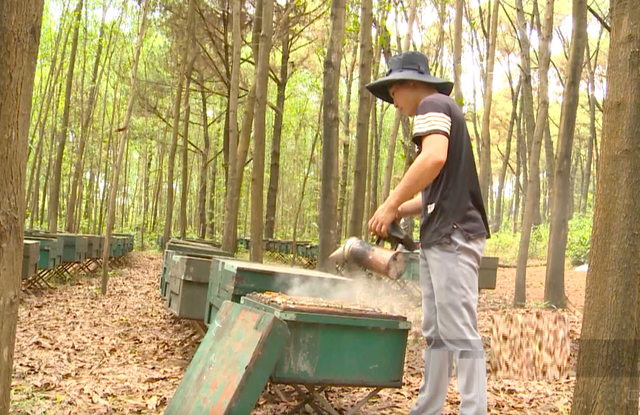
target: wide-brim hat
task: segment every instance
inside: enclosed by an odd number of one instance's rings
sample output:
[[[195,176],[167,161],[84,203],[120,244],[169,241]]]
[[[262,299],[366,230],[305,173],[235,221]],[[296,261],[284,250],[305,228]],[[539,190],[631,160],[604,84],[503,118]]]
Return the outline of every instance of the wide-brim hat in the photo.
[[[430,72],[427,58],[423,53],[411,51],[394,56],[389,63],[389,70],[385,76],[366,85],[366,88],[375,96],[385,101],[393,104],[393,99],[389,92],[389,87],[393,84],[400,81],[415,81],[429,84],[436,88],[439,92],[446,95],[450,95],[453,89],[453,83],[431,75]]]

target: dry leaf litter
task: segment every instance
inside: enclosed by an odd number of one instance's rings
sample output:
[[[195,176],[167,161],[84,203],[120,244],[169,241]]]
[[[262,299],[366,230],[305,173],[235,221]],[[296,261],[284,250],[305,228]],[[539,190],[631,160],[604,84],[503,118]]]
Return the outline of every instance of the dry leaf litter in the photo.
[[[96,277],[82,278],[40,294],[24,294],[21,302],[15,353],[11,414],[161,414],[171,398],[202,338],[193,323],[176,319],[166,308],[157,290],[162,258],[160,254],[134,252],[128,256],[126,266],[113,272],[106,298],[99,293],[100,279]],[[580,332],[581,310],[584,299],[584,273],[567,273],[567,296],[578,309],[553,311],[531,308],[513,309],[506,306],[513,297],[512,282],[516,270],[500,269],[496,290],[481,293],[479,303],[479,325],[487,356],[489,409],[491,414],[568,414],[575,382],[576,342]],[[519,321],[512,316],[521,315],[523,320],[532,313],[561,314],[568,325],[571,344],[568,372],[553,379],[523,380],[514,375],[507,378],[497,376],[491,352],[492,323],[496,316],[508,316],[509,321]],[[354,286],[358,291],[357,305],[379,308],[387,313],[405,315],[412,322],[405,362],[404,386],[399,389],[383,389],[360,410],[360,414],[406,414],[415,400],[422,380],[424,340],[421,334],[420,294],[418,288],[411,285],[401,288],[394,284],[355,281]],[[283,396],[279,396],[269,384],[262,393],[253,415],[273,415],[285,413],[296,404],[296,394],[291,387],[280,387]],[[321,393],[336,407],[344,411],[363,398],[371,390],[363,388],[330,388]],[[528,275],[528,299],[541,300],[540,285],[543,293],[544,273],[536,269]],[[458,414],[459,398],[454,373],[443,414]]]

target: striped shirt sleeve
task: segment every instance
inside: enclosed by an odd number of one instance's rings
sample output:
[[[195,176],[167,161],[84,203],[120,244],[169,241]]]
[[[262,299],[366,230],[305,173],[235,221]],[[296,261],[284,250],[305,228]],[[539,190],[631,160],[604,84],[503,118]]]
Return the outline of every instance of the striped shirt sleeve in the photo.
[[[451,120],[450,116],[444,113],[436,112],[431,112],[429,113],[415,116],[413,136],[424,136],[429,134],[438,133],[446,135],[448,137],[451,131]]]
[[[417,112],[414,118],[413,141],[420,147],[423,137],[432,134],[441,134],[449,138],[451,134],[452,122],[451,115],[451,111],[448,105],[437,95],[427,97],[419,104]]]

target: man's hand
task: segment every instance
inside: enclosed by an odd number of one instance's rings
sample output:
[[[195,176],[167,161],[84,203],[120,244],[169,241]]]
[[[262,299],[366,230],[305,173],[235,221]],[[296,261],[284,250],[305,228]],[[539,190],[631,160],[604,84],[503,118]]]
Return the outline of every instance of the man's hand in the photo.
[[[387,230],[390,224],[399,217],[398,207],[394,205],[387,200],[376,211],[368,223],[370,231],[380,237],[387,238]]]

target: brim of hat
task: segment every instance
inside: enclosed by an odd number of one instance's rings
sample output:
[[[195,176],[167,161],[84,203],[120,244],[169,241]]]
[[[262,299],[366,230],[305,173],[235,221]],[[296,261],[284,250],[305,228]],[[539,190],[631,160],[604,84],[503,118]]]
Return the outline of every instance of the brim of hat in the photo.
[[[448,96],[450,95],[453,89],[453,83],[430,75],[421,74],[415,71],[398,71],[380,79],[367,84],[366,87],[373,95],[389,103],[393,103],[393,99],[389,92],[389,87],[394,83],[401,81],[416,81],[429,84],[435,87],[439,92]]]

